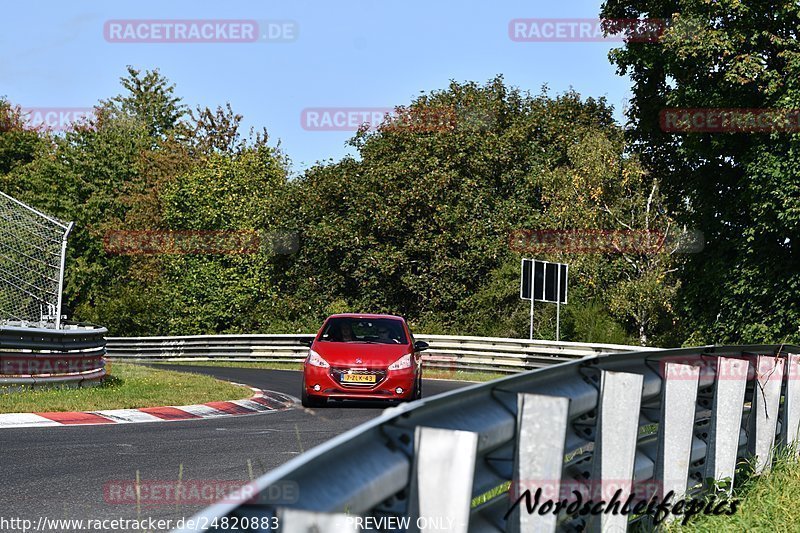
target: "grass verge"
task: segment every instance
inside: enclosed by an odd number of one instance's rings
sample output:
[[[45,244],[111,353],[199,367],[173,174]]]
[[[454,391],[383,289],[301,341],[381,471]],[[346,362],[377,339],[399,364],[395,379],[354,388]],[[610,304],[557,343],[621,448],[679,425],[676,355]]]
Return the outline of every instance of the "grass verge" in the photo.
[[[267,361],[251,362],[221,361],[158,361],[151,364],[182,365],[239,368],[271,369],[276,370],[302,370],[302,363],[271,362]],[[459,381],[465,381],[484,382],[508,376],[509,374],[490,372],[466,371],[456,371],[439,369],[425,368],[423,372],[424,378],[429,379],[441,379]]]
[[[205,376],[158,369],[132,364],[114,362],[110,365],[111,375],[99,386],[93,388],[28,390],[0,394],[0,413],[68,411],[81,411],[198,404],[213,401],[249,398],[253,394],[249,389]]]
[[[179,361],[147,361],[147,364],[158,365],[178,365],[189,366],[212,367],[239,368],[267,369],[278,370],[302,370],[302,364],[290,362],[264,362],[212,361],[190,361],[183,360]]]
[[[736,512],[731,516],[726,515],[700,514],[693,518],[684,526],[677,520],[665,529],[670,532],[693,533],[756,531],[797,532],[800,528],[800,506],[796,503],[800,492],[800,464],[797,460],[797,453],[785,449],[777,452],[771,472],[760,476],[751,474],[748,464],[736,476],[737,481],[734,487],[734,497],[739,500]]]

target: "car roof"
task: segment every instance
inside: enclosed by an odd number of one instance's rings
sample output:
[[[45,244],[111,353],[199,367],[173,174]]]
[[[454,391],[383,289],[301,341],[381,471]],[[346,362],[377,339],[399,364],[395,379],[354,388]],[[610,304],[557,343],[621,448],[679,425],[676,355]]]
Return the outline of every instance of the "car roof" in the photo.
[[[342,313],[338,314],[329,315],[328,319],[333,318],[348,318],[371,319],[385,318],[403,321],[406,320],[401,316],[385,314],[376,314],[354,313]]]

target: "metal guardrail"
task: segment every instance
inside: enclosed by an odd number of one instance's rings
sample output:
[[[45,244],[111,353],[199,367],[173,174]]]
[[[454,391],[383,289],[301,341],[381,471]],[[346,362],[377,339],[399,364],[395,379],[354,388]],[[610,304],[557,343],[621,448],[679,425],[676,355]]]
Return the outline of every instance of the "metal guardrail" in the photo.
[[[68,326],[64,329],[0,326],[0,387],[7,389],[17,387],[61,386],[78,387],[95,385],[106,375],[104,358],[106,351],[105,328],[78,326]]]
[[[388,409],[384,414],[303,454],[252,482],[248,501],[218,503],[185,522],[183,531],[226,530],[268,531],[278,525],[281,531],[432,531],[439,527],[452,532],[535,531],[580,528],[590,531],[626,531],[632,516],[620,513],[571,514],[562,506],[559,513],[539,513],[545,504],[529,515],[524,503],[511,511],[513,497],[544,487],[556,495],[578,493],[588,498],[622,489],[620,500],[650,484],[658,496],[673,491],[673,503],[692,496],[706,478],[733,480],[737,461],[751,458],[756,474],[769,469],[775,443],[796,444],[800,425],[800,347],[763,345],[759,346],[707,347],[654,351],[588,358],[515,375]],[[639,509],[639,519],[651,520]]]
[[[477,370],[512,373],[533,369],[600,354],[617,353],[647,350],[641,347],[633,346],[481,337],[430,335],[416,335],[415,338],[429,343],[431,347],[422,354],[426,367],[455,370]],[[284,335],[213,335],[170,337],[152,337],[108,338],[108,355],[116,359],[183,361],[200,360],[300,362],[306,357],[309,348],[301,343],[313,338],[313,334]]]

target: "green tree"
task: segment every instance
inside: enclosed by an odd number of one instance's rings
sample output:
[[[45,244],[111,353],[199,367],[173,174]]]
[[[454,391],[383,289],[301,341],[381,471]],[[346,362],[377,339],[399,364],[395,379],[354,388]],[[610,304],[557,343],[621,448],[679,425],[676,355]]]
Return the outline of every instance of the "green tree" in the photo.
[[[101,101],[99,106],[101,120],[111,120],[127,117],[137,121],[143,126],[148,137],[154,141],[162,139],[175,129],[189,111],[179,97],[174,96],[174,85],[156,70],[143,72],[129,65],[126,70],[128,75],[120,79],[121,84],[127,92],[105,101]]]
[[[114,334],[170,334],[236,332],[296,332],[313,330],[327,314],[346,310],[403,313],[419,328],[430,332],[526,337],[529,307],[518,299],[519,256],[509,244],[512,231],[522,229],[609,229],[625,217],[630,227],[651,228],[643,217],[650,178],[625,151],[624,137],[605,101],[582,97],[573,92],[551,97],[546,89],[534,96],[507,86],[499,76],[485,84],[452,82],[447,88],[421,95],[375,130],[361,129],[351,141],[360,157],[316,165],[296,179],[288,180],[288,157],[268,144],[266,131],[241,135],[241,118],[230,105],[188,113],[169,82],[158,73],[130,69],[122,81],[124,93],[98,104],[94,120],[64,135],[30,131],[37,148],[6,159],[9,170],[0,183],[27,201],[77,223],[68,258],[67,309],[77,318],[107,325]],[[671,324],[669,260],[552,251],[540,258],[567,261],[573,266],[569,305],[564,314],[565,338],[598,342],[629,342],[623,325],[643,340],[657,339]],[[257,251],[249,240],[243,253],[201,253],[211,238],[199,241],[186,253],[116,255],[103,245],[108,233],[129,230],[239,232],[261,239]],[[553,306],[538,308],[537,336],[553,336]]]
[[[509,248],[509,234],[516,229],[595,228],[604,223],[600,200],[611,201],[622,166],[623,135],[612,119],[611,109],[601,100],[583,99],[574,92],[551,98],[545,91],[534,97],[509,88],[498,78],[484,85],[452,83],[447,89],[420,96],[375,131],[363,129],[351,140],[361,157],[314,167],[292,185],[297,230],[301,232],[303,246],[287,271],[292,287],[286,299],[289,320],[313,313],[317,322],[328,310],[346,301],[349,309],[397,312],[407,316],[430,332],[527,336],[527,306],[518,300],[519,256]],[[575,255],[575,306],[581,306],[621,276],[615,258]],[[537,333],[546,334],[553,325],[552,312],[540,311]],[[601,320],[614,323],[607,310]],[[580,337],[584,333],[572,327],[569,331]],[[322,305],[308,306],[316,298]]]
[[[31,163],[42,151],[46,151],[47,146],[38,132],[26,127],[23,112],[20,107],[12,104],[4,98],[0,98],[0,175],[7,174],[18,167]]]
[[[622,129],[606,131],[588,127],[578,131],[578,139],[567,147],[567,158],[562,164],[539,175],[544,206],[540,214],[541,227],[565,231],[572,236],[585,235],[586,250],[569,250],[548,254],[538,254],[538,258],[570,263],[570,298],[574,304],[567,309],[566,319],[577,323],[564,331],[583,340],[590,338],[597,339],[600,327],[585,328],[592,313],[574,310],[580,305],[595,313],[599,324],[613,323],[612,315],[628,327],[643,346],[655,340],[675,343],[660,334],[673,330],[674,317],[673,302],[678,281],[674,273],[680,233],[674,226],[674,215],[666,211],[656,180],[643,171],[636,156],[625,153],[625,143]],[[599,249],[593,252],[590,238],[604,235]],[[610,327],[610,338],[620,339],[619,327]],[[674,242],[665,243],[667,235]],[[576,237],[574,244],[581,246]]]
[[[633,96],[629,113],[630,137],[647,170],[661,182],[668,206],[683,213],[679,221],[704,233],[707,243],[702,253],[689,256],[681,269],[680,313],[687,317],[689,342],[780,342],[798,338],[800,270],[800,188],[797,133],[775,131],[764,133],[671,133],[660,130],[659,116],[664,108],[758,108],[797,109],[800,102],[798,75],[800,71],[800,46],[796,37],[800,24],[800,8],[795,1],[758,0],[701,2],[686,0],[607,0],[600,14],[607,18],[660,18],[670,22],[658,43],[630,42],[610,55],[620,74],[628,74],[633,81]]]
[[[65,290],[65,311],[74,318],[109,325],[115,333],[146,333],[145,327],[133,328],[130,313],[121,313],[120,308],[147,309],[150,315],[158,315],[158,294],[153,285],[155,277],[150,258],[122,256],[106,253],[103,239],[108,231],[137,228],[137,223],[157,223],[159,208],[152,199],[160,180],[186,167],[185,150],[173,150],[172,156],[164,156],[164,152],[175,148],[173,131],[180,115],[180,104],[171,95],[174,88],[156,72],[144,73],[129,68],[129,76],[120,80],[128,92],[99,104],[91,120],[62,135],[36,131],[42,149],[26,164],[17,166],[0,178],[0,187],[14,196],[66,220],[73,220],[76,224],[69,241]],[[149,320],[145,313],[139,313],[142,323]]]
[[[278,296],[275,282],[277,262],[270,240],[274,234],[277,199],[286,183],[287,172],[280,154],[274,149],[259,145],[234,156],[218,154],[209,157],[204,166],[177,177],[162,192],[164,227],[174,230],[191,230],[197,236],[196,245],[190,245],[185,254],[167,255],[162,257],[165,296],[170,302],[169,311],[162,313],[164,320],[159,330],[172,332],[193,333],[246,332],[269,330],[275,313],[273,309]]]

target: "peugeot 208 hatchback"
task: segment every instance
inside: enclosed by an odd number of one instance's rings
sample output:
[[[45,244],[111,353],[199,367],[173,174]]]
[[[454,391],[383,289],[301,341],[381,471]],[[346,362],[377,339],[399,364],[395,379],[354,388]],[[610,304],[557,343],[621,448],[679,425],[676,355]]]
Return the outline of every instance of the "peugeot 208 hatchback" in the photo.
[[[303,405],[309,407],[322,407],[328,398],[339,399],[384,400],[409,401],[420,398],[422,394],[422,376],[421,351],[428,347],[427,342],[415,341],[404,318],[398,316],[370,314],[339,314],[328,317],[310,345],[310,349],[304,364],[303,381],[301,397]]]

